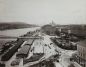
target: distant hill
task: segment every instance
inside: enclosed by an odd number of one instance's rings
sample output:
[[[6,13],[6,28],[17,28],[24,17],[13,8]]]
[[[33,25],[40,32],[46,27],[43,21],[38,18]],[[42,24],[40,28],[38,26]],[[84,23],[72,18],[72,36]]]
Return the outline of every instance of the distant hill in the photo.
[[[0,23],[0,30],[2,30],[13,29],[26,28],[37,27],[37,25],[24,23],[20,22],[13,22],[11,23],[7,22],[9,23],[5,22],[7,23],[3,22],[5,23]]]

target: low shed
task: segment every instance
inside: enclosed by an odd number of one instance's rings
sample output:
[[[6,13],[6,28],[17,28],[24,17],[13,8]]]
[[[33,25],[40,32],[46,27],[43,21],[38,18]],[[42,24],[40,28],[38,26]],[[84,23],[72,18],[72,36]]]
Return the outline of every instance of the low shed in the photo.
[[[17,57],[22,58],[27,57],[30,49],[30,46],[28,45],[24,45],[19,51],[16,55]]]

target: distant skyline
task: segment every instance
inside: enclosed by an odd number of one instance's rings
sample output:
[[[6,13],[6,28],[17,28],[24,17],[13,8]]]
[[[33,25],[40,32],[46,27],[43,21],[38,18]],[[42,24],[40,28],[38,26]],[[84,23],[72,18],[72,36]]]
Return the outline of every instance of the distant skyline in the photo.
[[[86,0],[0,0],[0,22],[25,22],[29,24],[39,24],[39,25],[51,23],[53,21],[57,24],[86,24]]]

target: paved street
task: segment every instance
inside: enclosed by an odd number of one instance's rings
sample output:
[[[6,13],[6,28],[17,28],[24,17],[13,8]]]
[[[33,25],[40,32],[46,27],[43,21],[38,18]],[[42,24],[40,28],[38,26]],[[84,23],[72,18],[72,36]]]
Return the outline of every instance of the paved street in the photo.
[[[50,45],[54,50],[54,52],[56,50],[61,53],[60,59],[60,67],[61,66],[64,67],[68,67],[69,66],[71,62],[70,59],[73,53],[77,52],[76,51],[70,50],[65,50],[60,48],[53,43],[54,44]],[[48,43],[48,44],[53,42],[50,40],[50,38],[51,36],[46,35],[44,38],[46,43]],[[58,62],[56,65],[59,66],[58,64],[59,64]],[[56,53],[57,52],[55,52],[55,53]],[[56,63],[56,62],[55,61],[55,63]]]

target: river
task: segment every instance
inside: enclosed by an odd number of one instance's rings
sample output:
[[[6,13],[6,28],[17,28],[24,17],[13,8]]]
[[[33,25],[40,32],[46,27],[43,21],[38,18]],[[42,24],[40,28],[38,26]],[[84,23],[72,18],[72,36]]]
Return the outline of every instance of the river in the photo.
[[[0,36],[6,36],[17,37],[25,34],[30,31],[33,31],[40,28],[41,27],[35,27],[33,28],[28,28],[16,29],[6,30],[0,31]],[[16,39],[11,39],[5,38],[7,39],[1,39],[0,37],[0,44],[3,40],[4,42],[7,41],[12,41]]]
[[[27,32],[32,31],[33,31],[40,28],[41,27],[36,27],[32,28],[28,28],[16,29],[6,30],[0,31],[0,36],[12,36],[17,37],[27,33]]]

